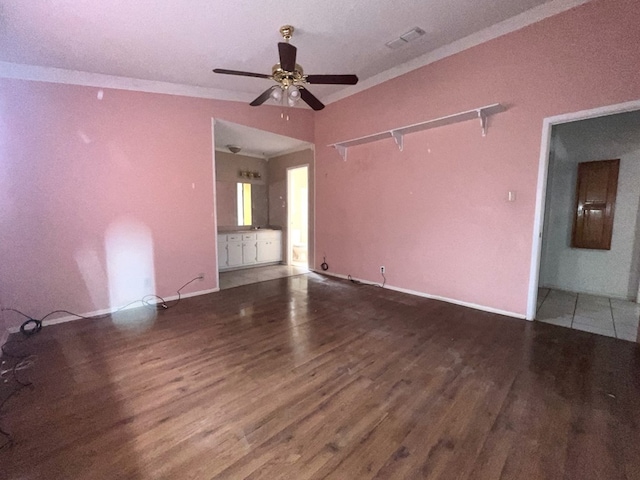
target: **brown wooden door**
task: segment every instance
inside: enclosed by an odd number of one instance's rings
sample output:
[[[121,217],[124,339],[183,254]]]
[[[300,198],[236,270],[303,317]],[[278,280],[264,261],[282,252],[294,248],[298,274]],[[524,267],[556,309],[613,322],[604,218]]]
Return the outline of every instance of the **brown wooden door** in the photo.
[[[578,164],[578,172],[576,202],[576,209],[574,219],[572,235],[572,248],[603,249],[608,251],[611,247],[611,243],[617,186],[620,159],[612,160],[585,162]]]

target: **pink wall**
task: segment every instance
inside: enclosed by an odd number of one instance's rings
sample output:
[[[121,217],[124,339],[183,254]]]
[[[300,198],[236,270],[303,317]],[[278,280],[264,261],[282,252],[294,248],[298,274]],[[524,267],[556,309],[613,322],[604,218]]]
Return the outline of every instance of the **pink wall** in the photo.
[[[95,88],[0,79],[0,303],[39,317],[55,308],[86,312],[111,307],[106,237],[137,224],[131,246],[149,249],[156,293],[165,296],[202,271],[207,280],[190,285],[185,292],[215,288],[215,230],[210,118],[216,117],[316,143],[316,264],[326,255],[331,271],[378,281],[378,266],[384,264],[391,285],[521,314],[525,314],[541,126],[544,117],[640,98],[640,48],[640,13],[636,0],[594,0],[588,4],[438,62],[331,105],[319,113],[296,109],[291,122],[281,122],[278,107],[253,108],[239,103],[110,90],[98,101]],[[346,163],[327,144],[496,102],[506,104],[510,110],[491,118],[488,137],[482,138],[475,121],[406,136],[402,154],[390,140],[350,149]],[[4,313],[4,326],[20,324],[20,318]],[[505,202],[508,189],[517,191],[516,203]]]
[[[316,265],[325,255],[332,272],[376,281],[380,280],[379,265],[386,265],[389,285],[523,315],[526,307],[542,124],[544,117],[628,101],[640,98],[640,28],[640,11],[636,0],[595,1],[417,70],[328,106],[315,116],[317,209],[316,214]],[[345,163],[329,144],[498,102],[507,106],[509,110],[491,118],[487,138],[481,138],[478,122],[468,122],[405,136],[404,152],[400,153],[391,139],[349,149]],[[508,190],[517,191],[517,202],[506,202]]]
[[[295,121],[281,122],[279,108],[262,107],[257,109],[238,103],[105,89],[103,100],[97,98],[98,89],[94,88],[2,79],[0,87],[0,303],[37,317],[59,308],[81,313],[115,307],[109,277],[118,276],[125,282],[139,270],[139,263],[147,259],[154,277],[149,282],[161,296],[174,295],[177,288],[201,272],[206,274],[206,281],[193,283],[183,293],[216,288],[216,270],[211,118],[215,117],[313,142],[312,111],[295,110]],[[23,319],[4,311],[4,327],[19,325]],[[130,258],[123,255],[136,249],[141,253]]]

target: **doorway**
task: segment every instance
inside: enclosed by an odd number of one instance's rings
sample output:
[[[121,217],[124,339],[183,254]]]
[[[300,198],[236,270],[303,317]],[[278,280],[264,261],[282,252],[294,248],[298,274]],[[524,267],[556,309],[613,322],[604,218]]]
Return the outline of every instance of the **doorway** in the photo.
[[[287,196],[288,200],[287,205],[287,264],[300,267],[308,268],[309,258],[309,169],[308,165],[303,166],[287,168]]]
[[[637,304],[640,275],[640,137],[640,113],[635,102],[593,115],[578,115],[545,125],[547,138],[543,138],[543,146],[547,142],[548,147],[540,173],[538,191],[539,226],[534,243],[538,243],[532,263],[536,290],[529,298],[530,302],[537,296],[537,302],[528,311],[527,318],[594,333],[635,341],[638,336],[638,316],[640,308]],[[612,237],[606,247],[580,245],[575,240],[575,223],[580,210],[577,190],[579,167],[593,166],[603,159],[614,159],[622,165],[617,183]]]
[[[539,294],[538,290],[542,251],[543,226],[545,214],[545,201],[547,192],[548,170],[551,153],[552,130],[553,126],[576,121],[640,110],[640,99],[629,102],[564,114],[552,117],[548,117],[543,120],[539,165],[535,207],[535,214],[532,243],[532,251],[530,269],[529,289],[526,314],[527,320],[534,320],[537,308]]]

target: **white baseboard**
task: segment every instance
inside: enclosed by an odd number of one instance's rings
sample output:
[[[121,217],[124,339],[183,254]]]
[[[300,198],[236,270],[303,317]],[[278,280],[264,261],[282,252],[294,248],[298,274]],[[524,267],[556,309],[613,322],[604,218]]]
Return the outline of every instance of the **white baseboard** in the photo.
[[[83,317],[92,317],[106,315],[115,313],[119,311],[134,309],[144,307],[144,304],[138,304],[136,303],[125,308],[103,309],[79,314]],[[81,319],[82,318],[74,315],[68,315],[64,316],[42,321],[44,326],[49,326]],[[216,288],[193,292],[179,295],[181,299],[213,293],[219,292],[220,288]],[[8,333],[16,333],[20,331],[20,326],[10,327],[7,330]],[[164,301],[171,301],[176,300],[179,298],[177,294],[171,296],[163,297]],[[154,298],[148,301],[148,303],[160,303],[160,299]]]
[[[526,315],[481,305],[436,295],[426,293],[385,284],[384,288],[412,295],[436,300],[471,308],[478,310],[501,315],[519,319],[526,319]],[[312,271],[319,274],[331,276],[343,279],[348,279],[348,276],[340,274],[319,270],[313,270]],[[379,283],[373,282],[353,277],[350,277],[354,280],[367,285],[382,285]]]

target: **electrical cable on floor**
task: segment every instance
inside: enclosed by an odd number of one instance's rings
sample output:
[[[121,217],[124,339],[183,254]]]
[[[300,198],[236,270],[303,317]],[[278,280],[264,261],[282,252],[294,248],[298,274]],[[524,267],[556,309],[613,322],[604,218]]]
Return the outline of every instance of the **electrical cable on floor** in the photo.
[[[33,356],[29,354],[21,354],[9,352],[6,347],[12,344],[19,344],[23,343],[36,333],[40,331],[42,322],[31,319],[26,321],[21,325],[20,330],[27,338],[23,341],[9,340],[0,347],[2,354],[2,361],[0,364],[0,378],[4,378],[6,374],[11,374],[11,378],[18,384],[0,403],[0,411],[7,401],[23,388],[32,386],[32,382],[24,382],[18,376],[17,371],[29,368],[33,363]],[[4,444],[0,445],[0,450],[13,444],[13,438],[11,434],[0,427],[0,435],[4,436],[6,440]],[[13,365],[5,370],[6,358],[13,360]],[[32,322],[36,322],[36,326],[30,329],[25,327]],[[5,379],[3,383],[7,383],[9,379]]]
[[[172,304],[168,304],[164,298],[155,294],[150,294],[123,306],[112,312],[90,317],[82,315],[62,309],[52,311],[38,320],[14,308],[2,308],[1,311],[12,311],[28,319],[22,323],[19,331],[26,337],[23,341],[8,340],[0,347],[2,361],[0,365],[0,378],[10,373],[12,378],[18,385],[0,403],[0,411],[7,401],[23,388],[34,385],[30,382],[24,382],[19,379],[17,372],[28,368],[34,363],[31,359],[36,358],[29,354],[17,354],[7,351],[7,345],[23,343],[33,336],[41,331],[45,319],[57,313],[63,313],[83,319],[102,319],[140,302],[142,306],[159,310],[167,310],[178,305],[181,300],[181,291],[186,287],[197,280],[204,279],[201,275],[187,282],[177,290],[178,299]],[[13,436],[0,427],[0,435],[6,438],[5,444],[0,445],[0,450],[13,444]],[[3,368],[6,362],[5,358],[12,359],[15,363],[8,370]],[[3,383],[8,383],[6,378]]]
[[[39,332],[42,327],[42,322],[48,317],[57,313],[65,313],[69,315],[84,319],[101,319],[106,318],[127,308],[137,303],[142,303],[143,306],[157,309],[158,310],[166,310],[175,307],[181,300],[181,292],[186,286],[203,277],[198,276],[186,283],[177,290],[178,297],[172,305],[168,304],[163,297],[153,294],[146,295],[142,298],[131,302],[117,309],[112,312],[89,317],[66,310],[62,309],[55,310],[47,314],[40,319],[35,319],[28,315],[16,309],[7,307],[0,309],[3,311],[12,311],[28,319],[20,328],[21,333],[28,335]],[[26,325],[33,322],[35,326],[27,330]],[[160,301],[152,303],[151,299],[156,299]]]
[[[361,286],[373,286],[377,287],[384,288],[384,287],[386,283],[386,277],[383,272],[381,274],[383,278],[383,283],[381,284],[370,283],[362,282],[351,277],[351,275],[348,275],[347,278],[350,282],[356,285]]]

